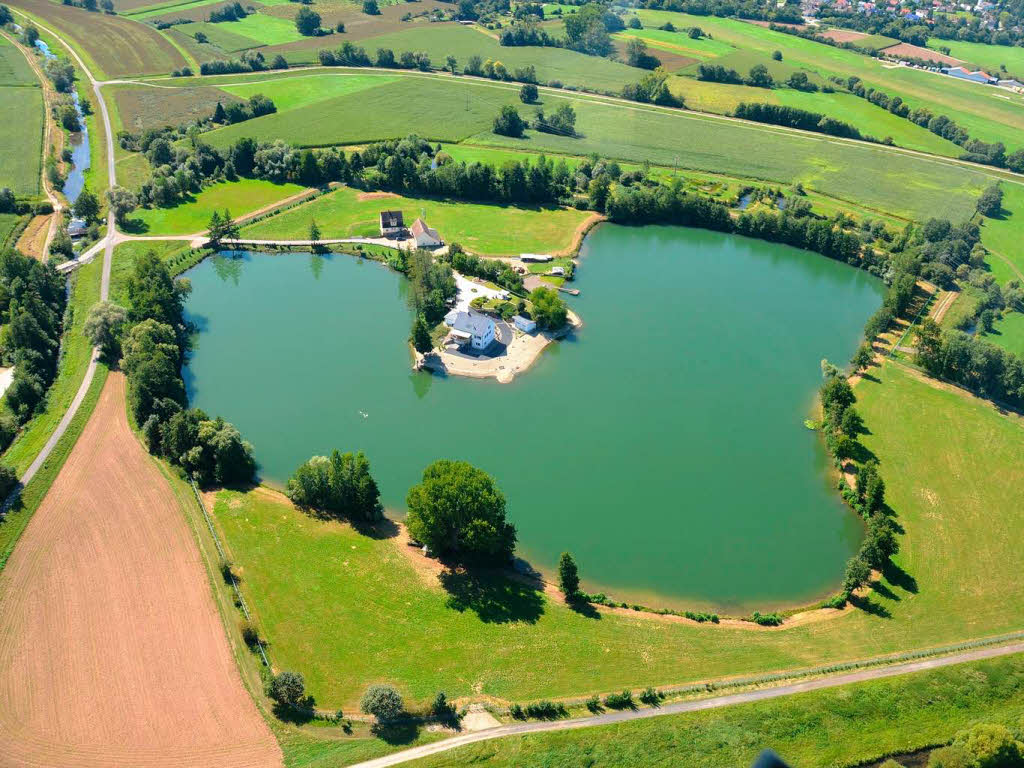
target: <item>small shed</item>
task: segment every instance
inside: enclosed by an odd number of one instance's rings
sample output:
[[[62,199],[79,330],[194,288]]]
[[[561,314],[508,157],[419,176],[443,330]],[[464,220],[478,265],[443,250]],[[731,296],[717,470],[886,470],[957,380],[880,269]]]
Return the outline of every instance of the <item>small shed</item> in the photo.
[[[560,266],[554,266],[549,273],[553,276],[565,276],[565,268]]]
[[[513,325],[519,330],[525,333],[532,333],[536,331],[537,327],[536,321],[530,318],[518,314],[513,317]]]
[[[422,218],[417,218],[411,228],[411,233],[416,242],[417,247],[422,248],[427,248],[442,246],[442,241],[437,230],[429,227]]]

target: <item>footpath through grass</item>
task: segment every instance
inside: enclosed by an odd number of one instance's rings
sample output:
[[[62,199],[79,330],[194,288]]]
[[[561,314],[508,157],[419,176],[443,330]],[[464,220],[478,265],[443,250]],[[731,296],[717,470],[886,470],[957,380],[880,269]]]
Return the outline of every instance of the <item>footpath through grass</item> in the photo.
[[[982,402],[932,387],[891,364],[857,386],[858,407],[871,431],[862,441],[881,460],[892,505],[907,533],[901,537],[902,551],[863,606],[832,618],[775,631],[641,618],[631,613],[602,612],[593,619],[522,585],[489,575],[450,579],[445,588],[393,538],[363,535],[343,523],[320,521],[292,508],[280,495],[261,489],[248,493],[225,491],[219,495],[214,515],[278,667],[300,671],[321,708],[352,707],[368,683],[392,681],[414,702],[426,702],[440,689],[452,696],[487,695],[512,700],[567,696],[801,668],[959,642],[1017,630],[1024,618],[1024,553],[1009,532],[1024,524],[1024,426]]]
[[[980,721],[1019,727],[1024,710],[1024,656],[1019,655],[883,680],[862,683],[768,701],[694,713],[584,729],[505,738],[476,744],[409,764],[421,768],[443,768],[470,765],[491,766],[582,766],[624,768],[730,766],[750,766],[763,748],[773,748],[788,764],[804,768],[855,764],[948,742],[958,730]]]
[[[315,220],[324,239],[360,236],[379,237],[379,211],[394,209],[402,210],[407,226],[422,214],[430,226],[437,229],[444,242],[457,242],[473,252],[495,255],[517,255],[524,252],[545,252],[565,250],[571,246],[576,228],[590,216],[592,212],[556,207],[534,208],[466,203],[386,194],[382,196],[368,195],[352,188],[344,187],[307,203],[243,228],[241,236],[254,239],[308,239],[310,223]]]

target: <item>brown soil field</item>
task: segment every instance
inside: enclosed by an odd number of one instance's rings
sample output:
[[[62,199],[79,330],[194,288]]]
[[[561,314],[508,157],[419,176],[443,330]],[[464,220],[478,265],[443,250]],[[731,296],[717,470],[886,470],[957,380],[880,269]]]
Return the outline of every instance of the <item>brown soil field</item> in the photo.
[[[911,59],[919,59],[944,64],[950,66],[958,66],[965,62],[955,58],[930,49],[906,43],[900,43],[897,45],[891,46],[880,51],[880,53],[893,57]]]
[[[649,43],[647,50],[648,54],[656,57],[667,72],[672,73],[696,63],[697,59],[683,55]],[[615,40],[614,45],[620,60],[625,62],[627,41],[623,40]]]
[[[868,34],[852,30],[838,29],[829,29],[820,33],[821,36],[840,43],[845,42],[852,42],[869,36]]]
[[[112,372],[90,420],[53,485],[29,523],[0,578],[0,766],[126,766],[274,766],[282,763],[281,751],[242,684],[192,532],[170,486],[129,427],[125,410],[125,379]]]
[[[115,86],[114,99],[124,129],[136,133],[152,128],[159,128],[167,125],[174,126],[212,116],[217,102],[221,102],[225,107],[232,103],[244,101],[236,96],[218,88],[158,88],[142,86]]]
[[[19,239],[15,247],[24,254],[36,259],[42,259],[46,240],[48,234],[51,216],[47,215],[33,217]]]
[[[44,0],[17,0],[10,4],[42,19],[83,50],[102,71],[92,73],[99,79],[135,75],[168,73],[185,65],[186,61],[175,47],[153,27],[118,16],[95,12]]]

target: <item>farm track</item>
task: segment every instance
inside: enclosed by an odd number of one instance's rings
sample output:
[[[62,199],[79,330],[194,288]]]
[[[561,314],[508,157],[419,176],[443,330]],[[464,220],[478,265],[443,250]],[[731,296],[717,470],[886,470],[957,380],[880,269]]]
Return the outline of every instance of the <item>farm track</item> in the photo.
[[[125,377],[111,373],[92,418],[0,575],[0,755],[2,766],[269,766],[281,763],[280,749],[242,684],[195,541],[171,488],[129,427],[125,407]]]

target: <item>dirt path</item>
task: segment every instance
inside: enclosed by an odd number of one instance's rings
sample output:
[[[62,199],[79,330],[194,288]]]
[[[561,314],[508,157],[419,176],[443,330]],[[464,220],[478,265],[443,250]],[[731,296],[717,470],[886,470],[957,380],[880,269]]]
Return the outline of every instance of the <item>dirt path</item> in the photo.
[[[958,291],[949,291],[944,293],[940,299],[933,307],[930,313],[931,319],[940,324],[948,311],[961,293]]]
[[[0,578],[0,766],[270,766],[281,764],[281,752],[242,684],[192,534],[168,484],[127,425],[123,375],[111,374],[92,417],[54,484],[27,527]]]
[[[660,708],[629,710],[570,720],[506,725],[481,731],[463,734],[444,741],[417,747],[376,759],[356,764],[350,768],[384,768],[447,751],[470,744],[497,738],[531,733],[570,730],[662,716],[675,715],[773,699],[801,693],[908,674],[962,663],[1024,652],[1024,642],[1011,645],[985,648],[932,659],[886,667],[867,669],[821,679],[744,692],[664,705]]]

